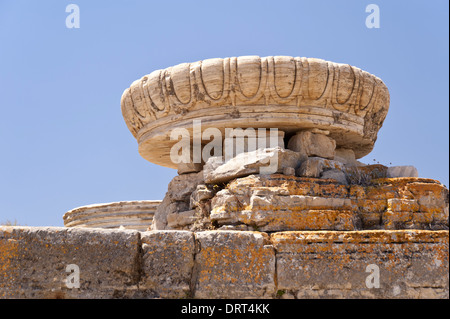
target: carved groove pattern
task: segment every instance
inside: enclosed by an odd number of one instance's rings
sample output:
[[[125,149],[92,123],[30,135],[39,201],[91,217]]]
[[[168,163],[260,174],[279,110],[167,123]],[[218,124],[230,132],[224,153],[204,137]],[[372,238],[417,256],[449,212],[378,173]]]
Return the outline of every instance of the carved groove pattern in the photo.
[[[148,123],[169,115],[182,114],[194,110],[211,107],[250,105],[280,105],[321,107],[357,115],[365,119],[369,131],[378,131],[387,113],[389,105],[389,92],[384,83],[378,78],[358,68],[345,64],[340,64],[312,58],[279,56],[271,57],[244,56],[220,59],[212,59],[191,63],[185,63],[162,70],[155,71],[134,82],[122,95],[121,104],[122,112],[128,127],[134,136]]]

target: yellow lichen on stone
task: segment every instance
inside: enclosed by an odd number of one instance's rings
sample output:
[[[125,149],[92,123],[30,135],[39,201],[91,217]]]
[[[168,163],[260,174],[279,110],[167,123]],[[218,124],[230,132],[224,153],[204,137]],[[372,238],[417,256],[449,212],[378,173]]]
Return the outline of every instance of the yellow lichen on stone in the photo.
[[[14,294],[13,293],[10,288],[14,286],[14,281],[19,277],[19,273],[20,269],[17,268],[16,262],[20,258],[19,253],[19,245],[17,241],[13,239],[8,238],[8,236],[2,236],[1,237],[2,233],[7,234],[13,229],[10,227],[5,226],[0,228],[0,298],[6,298]]]
[[[275,257],[273,248],[269,245],[270,241],[268,235],[260,232],[220,231],[207,231],[201,232],[196,235],[201,247],[199,252],[196,257],[196,262],[199,266],[198,271],[196,293],[201,297],[208,297],[209,294],[221,295],[226,296],[228,292],[233,291],[235,296],[239,298],[256,296],[255,293],[259,294],[267,289],[275,291],[274,281]]]

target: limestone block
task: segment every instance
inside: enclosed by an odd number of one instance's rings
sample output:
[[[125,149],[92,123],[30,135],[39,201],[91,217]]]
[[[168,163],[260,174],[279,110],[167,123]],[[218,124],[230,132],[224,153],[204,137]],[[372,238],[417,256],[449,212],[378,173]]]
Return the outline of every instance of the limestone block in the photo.
[[[202,184],[204,181],[203,176],[203,172],[194,173],[179,175],[174,177],[168,186],[168,194],[172,200],[179,201],[189,201],[190,196],[192,192],[196,189],[197,185]]]
[[[388,167],[387,172],[387,177],[391,178],[406,177],[418,177],[418,170],[413,166],[391,166],[393,167]]]
[[[297,195],[286,196],[272,195],[265,195],[261,196],[258,194],[254,194],[250,199],[250,205],[258,210],[271,207],[274,210],[279,210],[286,209],[297,210],[297,211],[310,209],[325,210],[329,209],[346,210],[351,209],[351,199],[324,197],[309,196]]]
[[[262,298],[272,296],[275,292],[275,253],[267,234],[258,232],[238,231],[204,231],[195,234],[199,249],[195,261],[196,265],[195,270],[196,281],[195,292],[195,298],[242,298]]]
[[[387,210],[382,213],[382,223],[385,229],[432,229],[439,224],[445,224],[446,220],[441,220],[438,212],[426,211],[428,212],[421,211],[420,206],[417,200],[399,199],[387,199]]]
[[[340,162],[326,159],[319,157],[309,157],[301,163],[301,166],[296,170],[297,176],[306,177],[310,177],[319,178],[322,172],[333,169],[337,169],[342,170],[345,166]]]
[[[204,183],[203,174],[202,171],[197,173],[192,173],[175,176],[169,184],[168,186],[168,190],[162,202],[161,202],[156,210],[154,215],[151,230],[162,230],[167,229],[167,215],[188,211],[190,208],[190,196],[196,189],[197,185]]]
[[[142,278],[138,287],[147,298],[182,298],[191,297],[191,287],[190,287],[194,262],[195,245],[193,233],[188,231],[174,231],[167,230],[163,231],[151,231],[142,233],[142,252],[143,256],[142,265]]]
[[[140,296],[137,287],[139,280],[139,252],[140,244],[138,231],[128,230],[116,230],[77,228],[47,227],[0,227],[0,298],[128,298]],[[68,265],[76,265],[79,270],[79,288],[69,288],[65,282],[73,271],[65,272]]]
[[[180,175],[185,174],[196,173],[202,171],[203,165],[202,163],[180,163],[178,164],[177,165],[177,173]]]
[[[358,162],[356,159],[354,151],[351,149],[340,148],[336,148],[335,153],[334,160],[338,161],[346,165],[357,166],[359,166]]]
[[[301,154],[290,150],[286,150],[278,147],[240,154],[219,166],[217,164],[217,160],[215,157],[211,162],[208,160],[204,167],[205,182],[210,184],[223,183],[239,177],[247,176],[253,174],[273,174],[277,172],[282,172],[285,167],[297,167],[302,159]]]
[[[448,231],[394,230],[396,231],[375,230],[370,231],[342,232],[338,231],[330,232],[284,232],[271,234],[271,238],[277,252],[277,289],[290,291],[296,294],[298,298],[423,298],[427,297],[448,298]],[[372,286],[377,282],[375,278],[379,273],[379,286]],[[430,289],[429,294],[424,294],[425,289]]]
[[[413,213],[409,211],[400,211],[394,212],[390,211],[386,211],[381,214],[383,229],[393,230],[396,229],[421,229],[420,225],[417,225],[413,220]]]
[[[347,230],[370,229],[448,229],[448,190],[437,181],[415,178],[392,178],[376,179],[371,185],[346,185],[332,179],[323,179],[299,177],[274,174],[272,175],[253,175],[233,180],[212,198],[209,218],[220,227],[227,225],[246,225],[262,231],[309,230]]]
[[[357,228],[360,223],[359,218],[355,212],[351,211],[352,207],[350,199],[318,197],[310,196],[281,194],[275,189],[255,189],[250,194],[235,194],[231,191],[227,190],[223,190],[217,193],[212,202],[212,210],[210,216],[211,220],[215,222],[219,225],[230,224],[241,224],[251,226],[263,231],[300,230],[353,230]]]
[[[304,154],[309,157],[313,157],[315,156],[324,158],[333,159],[335,155],[336,141],[325,135],[321,134],[313,133],[309,131],[301,131],[292,137],[291,137],[288,143],[288,149]]]
[[[413,212],[418,212],[419,210],[419,205],[417,201],[418,200],[401,199],[397,198],[387,199],[387,210],[394,212],[402,212],[406,211]]]
[[[244,231],[254,227],[243,225],[228,225],[221,228],[234,230],[217,230],[194,233],[186,231],[158,231],[140,232],[129,230],[113,230],[77,228],[0,226],[0,298],[83,298],[87,299],[114,298],[279,298],[282,294],[286,298],[436,298],[449,299],[449,278],[448,257],[449,235],[448,230],[425,230],[409,229],[405,230],[323,231],[291,231],[268,234],[254,231]],[[80,288],[67,286],[75,268],[79,270]],[[406,206],[416,207],[414,203],[391,201],[389,208],[396,210]],[[423,213],[419,211],[409,213],[419,216]],[[78,267],[67,270],[69,265]]]
[[[349,190],[349,198],[361,199],[366,197],[366,195],[364,187],[360,185],[350,185]]]
[[[196,210],[190,210],[186,211],[169,213],[167,216],[167,229],[179,229],[182,227],[190,225],[194,223],[196,219],[195,214],[196,216]]]
[[[170,229],[168,225],[168,221],[167,219],[169,215],[173,215],[179,213],[189,210],[189,203],[185,201],[175,201],[171,199],[171,197],[166,195],[165,197],[155,212],[155,214],[152,222],[152,226],[150,230],[159,230]]]
[[[342,184],[348,185],[348,181],[347,180],[346,175],[343,171],[335,169],[331,169],[333,170],[328,170],[322,173],[321,176],[322,179],[332,179],[337,181]]]
[[[268,195],[282,195],[286,196],[291,195],[300,195],[322,197],[328,197],[345,198],[349,196],[349,188],[334,181],[317,178],[308,178],[304,177],[288,176],[280,174],[273,174],[271,175],[254,175],[234,180],[228,184],[227,188],[234,194],[246,194],[249,196],[255,192],[253,191],[263,192]]]

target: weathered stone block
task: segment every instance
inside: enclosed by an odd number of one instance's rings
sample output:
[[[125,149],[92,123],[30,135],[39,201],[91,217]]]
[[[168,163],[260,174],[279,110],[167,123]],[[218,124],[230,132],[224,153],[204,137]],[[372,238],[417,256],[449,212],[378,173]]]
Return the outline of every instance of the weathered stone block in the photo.
[[[178,229],[185,226],[193,224],[195,221],[195,215],[196,211],[194,210],[188,210],[188,211],[169,213],[167,216],[167,229]]]
[[[195,234],[199,250],[196,256],[196,275],[195,298],[262,298],[272,296],[275,292],[275,254],[267,234],[258,232],[236,231],[206,231]]]
[[[364,187],[360,185],[350,185],[349,190],[349,198],[361,199],[366,197],[366,195]]]
[[[204,180],[203,177],[203,172],[197,172],[199,173],[194,173],[179,175],[174,177],[168,186],[168,194],[173,201],[188,201],[189,203],[189,198],[192,192],[196,189],[197,185],[202,184]]]
[[[417,201],[418,200],[401,199],[397,198],[387,199],[387,208],[389,211],[396,212],[405,212],[403,211],[415,212],[419,211],[419,205]]]
[[[330,232],[285,232],[272,234],[271,238],[277,252],[277,289],[290,291],[299,298],[441,298],[448,298],[448,231],[397,230],[393,231],[383,231]],[[379,273],[379,288],[374,286]]]
[[[343,171],[335,169],[331,169],[333,170],[329,170],[322,173],[321,176],[322,179],[331,179],[335,180],[340,183],[346,185],[348,185],[348,182],[345,174]]]
[[[140,296],[137,286],[139,279],[139,251],[140,247],[139,232],[130,230],[114,230],[52,227],[0,227],[0,297],[5,298],[125,298]],[[72,264],[78,265],[80,288],[68,288],[66,283],[69,273],[66,272],[66,267]]]
[[[203,170],[202,172],[186,174],[175,176],[169,184],[167,192],[163,200],[159,205],[155,212],[152,223],[152,230],[161,230],[168,229],[167,220],[168,215],[188,211],[190,208],[190,196],[196,189],[197,185],[204,183],[203,174]]]
[[[333,159],[335,155],[336,142],[329,137],[323,134],[319,134],[308,131],[300,131],[290,139],[288,143],[288,149],[304,154],[309,157],[313,157],[316,156],[324,158]]]
[[[194,163],[190,162],[192,163],[181,163],[177,164],[177,173],[180,175],[185,174],[196,173],[202,171],[203,165],[202,163]]]
[[[356,159],[354,151],[351,149],[340,148],[336,148],[335,153],[334,160],[338,161],[346,165],[357,166],[359,165],[357,160]]]
[[[349,198],[341,198],[297,195],[281,192],[275,188],[263,188],[255,185],[256,189],[249,189],[247,193],[239,194],[233,193],[233,187],[218,192],[212,201],[212,210],[210,216],[211,220],[221,225],[226,224],[237,223],[255,227],[262,231],[299,230],[354,230],[359,224],[359,219],[356,212],[352,212],[353,204]],[[331,194],[334,189],[330,189]]]
[[[170,196],[166,196],[158,207],[155,213],[152,223],[152,229],[148,230],[160,230],[169,229],[175,225],[169,226],[168,223],[168,216],[177,214],[189,210],[189,202],[183,201],[173,201]],[[172,222],[174,217],[172,216]]]
[[[332,160],[328,160],[320,157],[310,157],[303,161],[301,165],[297,170],[297,175],[302,177],[306,177],[319,178],[322,173],[327,170],[337,169],[342,170],[344,169],[344,165],[340,162]]]
[[[158,231],[142,232],[142,252],[143,256],[142,267],[142,278],[138,287],[147,298],[182,298],[191,297],[191,281],[194,262],[195,245],[193,233],[188,231],[174,231],[167,230],[163,231]]]

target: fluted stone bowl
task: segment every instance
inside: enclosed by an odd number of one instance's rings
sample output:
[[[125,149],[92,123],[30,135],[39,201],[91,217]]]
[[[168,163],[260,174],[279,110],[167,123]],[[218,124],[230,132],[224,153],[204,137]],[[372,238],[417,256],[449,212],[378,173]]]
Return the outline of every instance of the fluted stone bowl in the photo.
[[[90,205],[79,207],[66,212],[63,217],[65,227],[103,228],[113,229],[122,227],[126,229],[132,229],[141,231],[145,231],[152,223],[154,213],[161,201],[159,200],[145,200],[141,201],[125,201]]]
[[[171,130],[175,128],[185,128],[192,132],[193,120],[201,120],[202,130],[211,127],[219,128],[223,133],[224,128],[277,128],[285,132],[287,138],[296,132],[305,129],[317,128],[329,131],[331,138],[335,139],[337,147],[349,148],[354,151],[357,159],[367,155],[373,148],[379,130],[387,114],[389,106],[389,92],[382,80],[358,68],[345,64],[335,63],[313,58],[278,56],[263,57],[253,56],[209,59],[192,63],[184,63],[162,70],[158,70],[135,81],[124,92],[121,99],[122,114],[129,129],[137,140],[141,156],[153,163],[168,167],[177,168],[170,158],[170,149],[178,141],[170,140]]]

